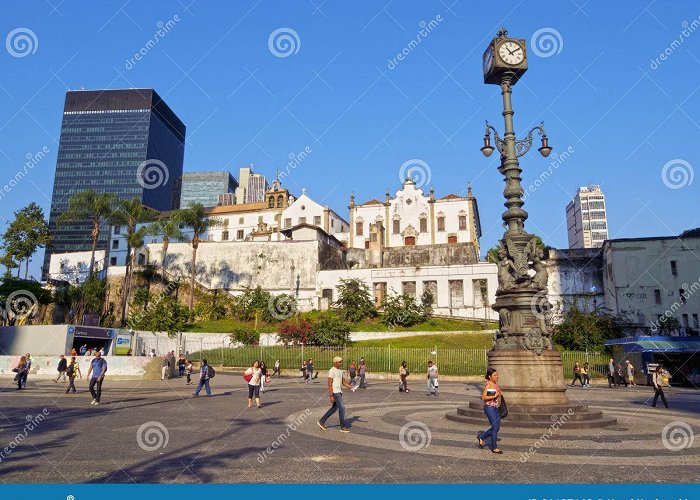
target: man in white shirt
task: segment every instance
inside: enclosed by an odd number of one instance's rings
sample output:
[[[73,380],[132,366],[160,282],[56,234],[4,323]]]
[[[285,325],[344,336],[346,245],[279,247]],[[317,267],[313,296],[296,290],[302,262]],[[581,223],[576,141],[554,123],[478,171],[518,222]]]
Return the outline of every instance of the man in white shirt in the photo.
[[[329,370],[328,381],[328,389],[332,406],[317,423],[322,430],[327,430],[325,423],[337,410],[339,413],[341,432],[348,433],[350,430],[345,419],[345,407],[342,394],[342,387],[344,386],[355,392],[356,388],[343,380],[343,370],[341,369],[342,357],[335,357],[333,360],[333,367]]]

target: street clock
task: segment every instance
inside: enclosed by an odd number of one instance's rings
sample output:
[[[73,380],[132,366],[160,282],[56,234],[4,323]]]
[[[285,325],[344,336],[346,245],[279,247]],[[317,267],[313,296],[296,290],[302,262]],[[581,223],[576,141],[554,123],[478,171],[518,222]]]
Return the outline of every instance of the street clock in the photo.
[[[526,40],[507,37],[507,31],[502,27],[497,36],[491,42],[484,53],[483,58],[483,65],[484,83],[491,84],[500,85],[504,78],[509,78],[513,85],[527,69],[527,63]]]

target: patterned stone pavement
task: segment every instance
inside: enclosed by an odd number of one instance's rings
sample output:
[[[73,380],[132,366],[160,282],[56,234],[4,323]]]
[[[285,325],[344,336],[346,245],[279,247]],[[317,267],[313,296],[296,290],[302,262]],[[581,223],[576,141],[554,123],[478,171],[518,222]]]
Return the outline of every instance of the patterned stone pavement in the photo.
[[[426,397],[422,384],[413,382],[410,394],[400,394],[393,382],[374,382],[366,389],[344,395],[353,432],[340,434],[337,415],[331,418],[326,432],[315,423],[329,406],[324,383],[302,384],[296,379],[275,380],[263,396],[263,409],[247,409],[247,391],[240,375],[221,374],[213,380],[213,397],[190,398],[192,389],[181,378],[164,382],[106,381],[102,406],[92,407],[84,380],[78,385],[79,395],[64,395],[63,385],[43,380],[31,381],[28,391],[15,391],[7,379],[2,380],[0,416],[0,482],[363,482],[544,482],[565,483],[610,482],[700,482],[700,441],[694,438],[700,430],[700,392],[674,388],[669,391],[670,409],[649,407],[652,390],[647,387],[609,389],[605,386],[568,389],[569,399],[598,408],[618,419],[617,426],[594,430],[567,430],[565,420],[554,420],[548,429],[513,429],[505,424],[499,436],[503,456],[476,447],[477,426],[448,421],[444,415],[478,396],[478,386],[443,382],[440,397]]]

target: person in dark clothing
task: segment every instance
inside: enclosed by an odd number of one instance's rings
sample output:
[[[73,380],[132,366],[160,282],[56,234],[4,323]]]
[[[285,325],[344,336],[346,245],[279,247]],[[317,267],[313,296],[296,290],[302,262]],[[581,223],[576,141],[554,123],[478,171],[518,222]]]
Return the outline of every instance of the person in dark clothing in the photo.
[[[651,407],[656,407],[657,401],[659,397],[660,397],[665,407],[669,408],[670,405],[668,404],[666,399],[662,388],[663,384],[663,375],[661,366],[658,366],[653,373],[652,377],[652,381],[654,386],[655,392]]]
[[[72,389],[72,393],[75,394],[76,390],[74,383],[75,378],[77,374],[82,380],[82,375],[80,371],[79,365],[76,361],[76,357],[71,357],[71,363],[67,365],[66,374],[68,376],[69,384],[66,390],[67,395]]]
[[[60,359],[57,367],[58,375],[56,379],[54,379],[54,383],[58,383],[58,380],[62,378],[64,383],[66,382],[66,377],[67,361],[64,355],[60,355]]]
[[[93,398],[91,405],[99,405],[100,403],[102,385],[107,368],[107,363],[105,359],[101,357],[100,351],[97,351],[94,358],[91,362],[87,377],[90,380],[89,385],[89,390]]]
[[[573,370],[574,377],[571,384],[572,388],[575,384],[576,380],[580,380],[581,386],[585,385],[581,376],[580,371],[579,363],[577,362],[576,361]]]
[[[184,356],[180,354],[177,364],[179,372],[180,377],[184,375],[185,373],[185,369],[186,361]]]

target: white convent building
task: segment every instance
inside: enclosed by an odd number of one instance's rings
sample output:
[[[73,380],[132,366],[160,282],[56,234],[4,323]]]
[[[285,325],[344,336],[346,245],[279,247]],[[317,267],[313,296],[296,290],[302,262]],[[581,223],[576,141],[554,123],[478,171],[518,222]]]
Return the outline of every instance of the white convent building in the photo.
[[[478,254],[481,231],[477,204],[469,186],[466,197],[450,194],[436,199],[432,187],[427,195],[420,189],[412,179],[407,178],[392,198],[387,191],[384,202],[376,199],[357,205],[352,194],[350,201],[350,232],[348,236],[348,247],[353,248],[370,248],[370,243],[375,241],[380,242],[384,248],[459,243],[473,243]],[[378,233],[383,233],[383,237],[379,240]]]

